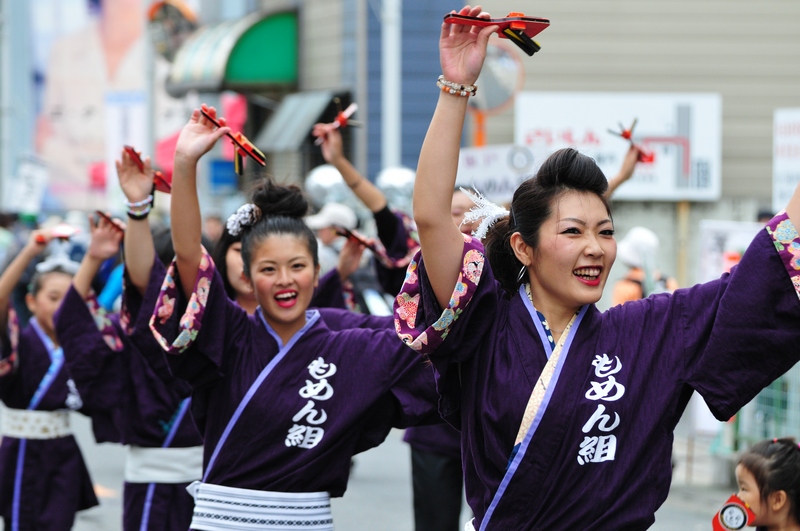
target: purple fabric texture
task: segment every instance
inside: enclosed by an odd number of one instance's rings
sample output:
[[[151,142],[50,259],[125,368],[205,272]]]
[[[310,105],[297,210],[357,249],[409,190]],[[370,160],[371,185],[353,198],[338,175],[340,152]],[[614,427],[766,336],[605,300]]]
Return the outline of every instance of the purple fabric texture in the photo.
[[[189,414],[179,417],[178,410],[188,391],[175,385],[171,378],[160,373],[150,365],[150,358],[161,359],[161,348],[149,330],[149,320],[166,270],[156,258],[147,291],[142,297],[126,277],[123,294],[123,310],[127,325],[123,326],[116,316],[103,315],[101,321],[73,287],[68,293],[56,318],[56,326],[65,354],[67,365],[91,415],[93,429],[98,442],[115,442],[142,447],[161,448],[169,434],[173,434],[169,447],[192,447],[202,445],[202,438]],[[191,495],[172,484],[156,484],[152,498],[148,529],[188,529],[193,507]],[[124,496],[123,530],[140,530],[148,484],[126,485]],[[107,339],[112,335],[118,338],[122,349],[116,349]],[[174,522],[175,527],[166,527],[166,522]]]
[[[19,530],[44,529],[67,530],[71,528],[76,512],[97,505],[98,501],[94,493],[89,473],[74,437],[72,435],[55,439],[41,440],[27,440],[22,470],[20,499]],[[51,361],[45,346],[32,327],[28,326],[19,332],[18,343],[16,351],[17,363],[15,370],[0,379],[0,397],[7,407],[25,410],[50,365]],[[4,437],[0,443],[0,516],[11,519],[14,494],[14,482],[21,439]],[[36,408],[41,411],[52,411],[65,409],[70,390],[68,385],[69,373],[62,368]],[[12,352],[11,339],[7,333],[3,336],[3,352]]]
[[[194,505],[194,501],[190,494],[186,491],[187,483],[179,483],[175,484],[155,484],[155,489],[152,497],[148,519],[148,530],[157,531],[186,531],[190,526]],[[148,490],[149,484],[125,482],[124,487],[123,516],[123,531],[140,531],[143,515],[143,509]]]
[[[441,415],[460,429],[467,499],[476,516],[476,527],[483,529],[647,529],[667,495],[671,477],[672,433],[694,390],[701,394],[717,418],[727,420],[763,388],[797,362],[800,337],[800,302],[798,296],[797,233],[783,214],[757,235],[737,267],[717,280],[670,294],[659,294],[601,312],[590,304],[580,324],[558,380],[551,383],[552,396],[528,448],[488,522],[482,521],[502,481],[527,401],[547,359],[530,314],[519,294],[505,297],[478,242],[466,240],[464,267],[455,294],[443,316],[428,281],[423,263],[415,261],[395,309],[401,338],[429,356],[436,369]]]
[[[417,355],[398,342],[391,328],[391,317],[376,322],[335,310],[320,310],[321,317],[299,339],[273,369],[243,411],[216,459],[207,481],[226,486],[286,492],[326,491],[340,497],[346,488],[352,455],[380,443],[392,427],[401,427],[436,419],[436,397],[431,370]],[[249,315],[227,298],[218,273],[210,260],[205,260],[191,299],[187,303],[171,268],[150,324],[165,347],[167,361],[174,376],[189,382],[193,388],[193,413],[205,436],[205,465],[238,405],[258,375],[281,349],[277,335],[256,316]],[[375,324],[377,328],[350,328],[355,319]],[[176,310],[188,308],[183,315]]]

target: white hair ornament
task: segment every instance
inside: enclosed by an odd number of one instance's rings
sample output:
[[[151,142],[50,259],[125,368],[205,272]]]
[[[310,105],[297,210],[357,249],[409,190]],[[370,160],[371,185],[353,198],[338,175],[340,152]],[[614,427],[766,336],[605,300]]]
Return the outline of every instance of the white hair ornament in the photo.
[[[239,236],[245,227],[248,227],[253,225],[261,219],[262,215],[262,211],[257,205],[250,203],[240,206],[239,209],[226,220],[226,227],[229,233],[234,236]]]
[[[473,232],[473,236],[480,240],[484,239],[488,231],[495,222],[502,218],[509,216],[510,211],[490,201],[481,193],[477,191],[474,193],[462,187],[460,191],[467,195],[476,205],[465,214],[464,221],[469,223],[482,220],[478,227]]]
[[[59,251],[58,253],[51,255],[46,259],[35,266],[36,271],[41,274],[46,274],[58,270],[74,276],[77,272],[80,266],[78,262],[70,259],[69,256]]]

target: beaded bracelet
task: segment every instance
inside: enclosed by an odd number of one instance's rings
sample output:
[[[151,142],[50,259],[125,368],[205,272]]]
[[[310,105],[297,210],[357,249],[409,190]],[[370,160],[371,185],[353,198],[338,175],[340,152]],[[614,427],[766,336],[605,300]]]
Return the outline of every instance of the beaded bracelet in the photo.
[[[437,87],[441,89],[444,92],[454,95],[467,97],[475,95],[477,92],[477,85],[463,85],[445,80],[443,75],[440,75],[437,81]]]
[[[135,208],[147,206],[151,206],[153,204],[154,196],[151,194],[146,198],[140,201],[132,203],[126,200],[124,204],[129,208]]]
[[[142,220],[146,219],[151,211],[151,206],[147,205],[143,210],[137,211],[133,210],[129,208],[127,211],[127,215],[130,219],[135,220]]]

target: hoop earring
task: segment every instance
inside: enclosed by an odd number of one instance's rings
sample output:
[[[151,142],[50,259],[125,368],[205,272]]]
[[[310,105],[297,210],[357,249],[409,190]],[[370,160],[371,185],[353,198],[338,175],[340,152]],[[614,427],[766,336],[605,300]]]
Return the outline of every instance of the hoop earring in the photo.
[[[525,265],[523,265],[519,273],[517,278],[517,282],[518,284],[521,283],[523,278],[527,271],[527,266]]]

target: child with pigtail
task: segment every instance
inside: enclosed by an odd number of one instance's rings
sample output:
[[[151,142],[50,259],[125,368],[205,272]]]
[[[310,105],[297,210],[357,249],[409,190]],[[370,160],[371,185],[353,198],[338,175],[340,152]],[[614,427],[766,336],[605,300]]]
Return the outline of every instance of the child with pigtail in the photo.
[[[0,510],[6,531],[41,529],[52,531],[67,531],[72,528],[76,512],[98,505],[84,460],[70,427],[70,411],[83,409],[83,402],[64,364],[64,353],[55,331],[54,316],[70,286],[78,264],[58,255],[38,264],[25,300],[32,317],[28,324],[20,330],[16,317],[10,306],[11,293],[28,265],[53,239],[52,231],[38,230],[30,234],[28,242],[0,276],[0,330],[2,334],[2,359],[0,363],[0,397],[3,403],[0,451]]]

